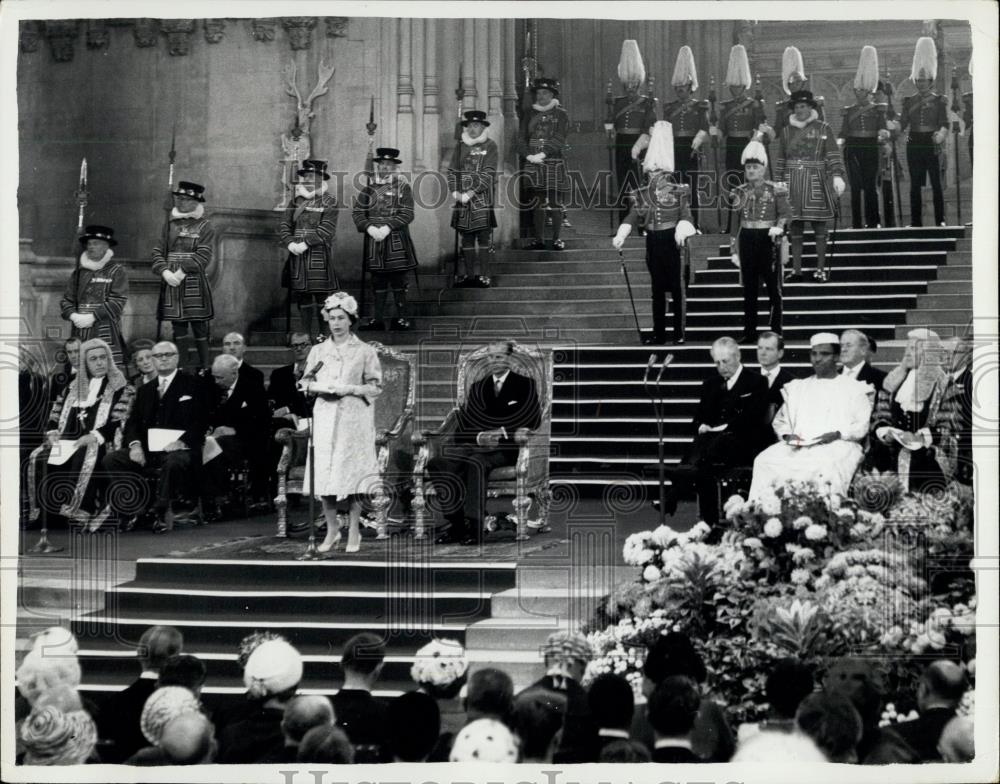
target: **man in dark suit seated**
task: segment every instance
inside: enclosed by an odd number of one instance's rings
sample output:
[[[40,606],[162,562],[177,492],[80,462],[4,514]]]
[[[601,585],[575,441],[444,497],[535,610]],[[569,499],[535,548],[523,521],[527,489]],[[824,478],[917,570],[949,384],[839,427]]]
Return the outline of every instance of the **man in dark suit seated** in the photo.
[[[208,520],[220,518],[219,505],[226,493],[228,470],[238,466],[244,458],[250,463],[251,495],[258,497],[267,490],[261,485],[266,474],[268,406],[263,386],[239,374],[239,362],[233,355],[222,354],[214,359],[211,370],[216,387],[216,397],[208,421],[209,435],[221,450],[220,454],[208,460],[204,467],[203,512]]]
[[[670,676],[658,685],[649,698],[647,706],[647,715],[655,734],[654,748],[652,754],[652,762],[681,763],[700,763],[704,761],[692,751],[691,734],[700,703],[698,687],[693,680],[685,676]]]
[[[672,515],[676,510],[677,492],[692,481],[698,494],[700,518],[713,527],[719,524],[719,514],[716,481],[720,468],[752,464],[754,458],[770,440],[766,419],[768,396],[767,381],[759,374],[748,370],[740,363],[740,347],[733,338],[723,337],[712,343],[711,355],[719,373],[703,382],[694,421],[697,432],[682,464],[671,472],[672,486],[667,495],[667,511]]]
[[[924,672],[917,690],[917,699],[919,718],[899,723],[894,726],[896,732],[916,754],[920,763],[943,761],[937,745],[945,726],[956,714],[956,710],[968,685],[965,669],[960,665],[948,660],[939,660],[931,663]]]
[[[299,419],[310,417],[311,407],[311,400],[297,388],[299,382],[307,371],[306,362],[310,350],[313,344],[308,334],[300,332],[290,334],[289,343],[293,361],[289,364],[274,369],[270,375],[267,394],[271,415],[268,439],[267,479],[269,496],[273,496],[276,491],[276,468],[280,458],[283,446],[274,439],[275,433],[284,428],[297,429]]]
[[[437,489],[442,510],[450,525],[448,531],[438,538],[438,543],[453,543],[474,544],[480,542],[489,472],[497,467],[515,465],[519,449],[514,437],[520,428],[536,429],[541,423],[541,412],[538,391],[533,379],[511,371],[513,347],[511,342],[498,342],[491,345],[487,361],[489,373],[470,387],[464,404],[459,411],[453,442],[444,447],[444,453],[430,460],[428,466],[431,480]]]
[[[781,365],[784,352],[784,340],[781,334],[771,331],[762,332],[757,341],[757,357],[762,377],[766,380],[768,387],[766,421],[769,425],[783,402],[781,390],[784,385],[796,377],[791,371]]]
[[[137,393],[131,414],[125,425],[124,438],[127,447],[106,454],[102,464],[105,472],[110,477],[109,496],[113,509],[134,524],[134,518],[143,511],[137,504],[145,499],[145,491],[140,489],[143,475],[152,470],[159,470],[154,503],[156,521],[153,527],[154,533],[165,533],[173,528],[172,501],[196,489],[195,478],[201,467],[204,436],[206,428],[203,383],[195,377],[178,370],[178,350],[175,344],[164,340],[154,346],[153,352],[158,378],[141,386]],[[162,431],[175,431],[174,437]]]
[[[882,388],[882,384],[886,376],[886,372],[873,366],[870,362],[870,358],[875,350],[874,341],[861,331],[854,329],[849,329],[842,332],[840,340],[841,352],[840,361],[842,365],[840,373],[872,386],[876,395]]]
[[[232,332],[224,336],[222,349],[224,355],[231,355],[237,359],[240,378],[258,385],[263,389],[264,385],[264,376],[262,371],[245,361],[246,344],[243,334]]]

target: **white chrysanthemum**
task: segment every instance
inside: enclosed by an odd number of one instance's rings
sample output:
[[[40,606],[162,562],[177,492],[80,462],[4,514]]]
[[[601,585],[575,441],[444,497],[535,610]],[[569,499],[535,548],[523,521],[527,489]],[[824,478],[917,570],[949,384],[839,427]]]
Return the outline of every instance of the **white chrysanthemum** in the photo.
[[[724,515],[728,520],[744,511],[745,505],[744,499],[739,494],[734,494],[727,499],[723,507]]]
[[[672,545],[677,537],[677,532],[667,525],[661,525],[651,532],[650,539],[651,543],[661,548],[666,548]]]
[[[711,533],[712,527],[704,521],[698,521],[688,533],[688,537],[693,541],[702,541]]]
[[[935,629],[928,629],[925,635],[929,646],[935,650],[940,650],[944,648],[947,642],[945,636],[939,631]]]
[[[637,566],[642,566],[650,562],[654,558],[654,553],[649,547],[651,532],[647,531],[643,531],[629,536],[626,540],[623,547],[623,559],[627,564]]]
[[[781,521],[776,517],[772,517],[766,521],[763,530],[764,535],[771,538],[775,538],[781,535],[783,531],[783,527]]]
[[[780,514],[781,510],[781,499],[775,493],[772,487],[762,493],[757,503],[760,510],[763,514],[771,516]]]
[[[827,529],[825,526],[817,524],[812,524],[805,529],[805,538],[812,541],[819,541],[825,539],[827,535]]]
[[[797,564],[803,564],[808,563],[815,559],[815,552],[810,548],[803,547],[799,548],[793,553],[792,558],[793,562]]]
[[[643,579],[649,582],[653,582],[661,578],[661,571],[654,564],[648,564],[645,568],[642,574]]]
[[[792,583],[798,585],[803,585],[809,582],[810,574],[806,569],[798,568],[792,571],[790,577]]]
[[[763,545],[762,541],[756,537],[749,537],[743,540],[743,545],[750,548],[755,549],[761,549]]]
[[[792,525],[795,530],[802,530],[813,524],[812,518],[807,515],[802,515],[794,519]]]

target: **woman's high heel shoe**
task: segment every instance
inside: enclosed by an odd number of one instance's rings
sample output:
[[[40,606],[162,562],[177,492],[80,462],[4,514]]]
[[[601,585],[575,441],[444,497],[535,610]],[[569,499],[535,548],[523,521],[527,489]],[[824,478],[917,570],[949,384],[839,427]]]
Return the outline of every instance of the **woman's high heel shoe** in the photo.
[[[326,540],[317,547],[317,552],[326,553],[336,549],[342,538],[339,528],[336,534],[327,546]]]

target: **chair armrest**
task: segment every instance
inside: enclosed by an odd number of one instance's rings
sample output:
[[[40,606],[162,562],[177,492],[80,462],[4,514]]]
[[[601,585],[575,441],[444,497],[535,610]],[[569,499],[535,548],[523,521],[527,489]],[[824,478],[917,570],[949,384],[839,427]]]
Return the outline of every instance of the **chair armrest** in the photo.
[[[399,416],[391,429],[387,430],[379,430],[376,435],[376,444],[379,446],[385,445],[390,441],[399,439],[408,423],[412,420],[412,411],[406,410]]]
[[[277,443],[284,444],[290,444],[292,440],[292,437],[295,431],[291,428],[281,428],[274,434],[274,439]]]
[[[523,446],[529,443],[529,442],[535,434],[534,430],[524,427],[517,429],[514,438],[515,442],[520,446]]]

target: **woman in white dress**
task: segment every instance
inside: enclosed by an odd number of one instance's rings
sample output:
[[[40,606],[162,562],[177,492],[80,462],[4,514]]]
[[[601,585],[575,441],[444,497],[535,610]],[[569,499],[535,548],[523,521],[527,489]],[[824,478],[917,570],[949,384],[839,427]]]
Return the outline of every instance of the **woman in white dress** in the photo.
[[[355,299],[344,292],[337,292],[327,297],[321,312],[329,327],[330,338],[312,348],[306,363],[307,373],[300,384],[304,391],[317,396],[313,412],[316,495],[320,497],[327,526],[324,542],[317,549],[328,553],[341,539],[337,519],[337,507],[349,507],[349,533],[345,552],[357,552],[360,547],[360,520],[362,496],[370,494],[372,485],[379,480],[376,458],[373,399],[381,393],[382,373],[376,351],[352,333],[351,329],[358,320],[358,305]],[[310,472],[307,465],[305,493],[312,492],[309,483]]]

